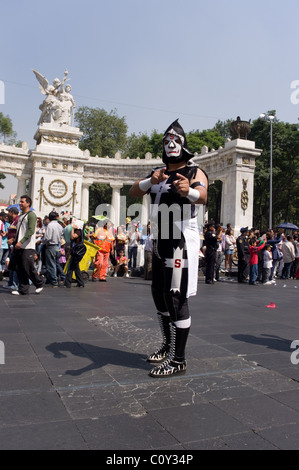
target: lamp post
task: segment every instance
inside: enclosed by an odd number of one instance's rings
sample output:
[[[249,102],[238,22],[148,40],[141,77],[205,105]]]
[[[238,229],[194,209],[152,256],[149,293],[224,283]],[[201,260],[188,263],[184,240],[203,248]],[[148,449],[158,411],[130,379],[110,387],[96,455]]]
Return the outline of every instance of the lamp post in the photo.
[[[259,117],[270,123],[270,184],[269,205],[269,228],[272,229],[272,183],[273,163],[273,135],[272,124],[277,120],[275,116],[268,113],[261,113]]]

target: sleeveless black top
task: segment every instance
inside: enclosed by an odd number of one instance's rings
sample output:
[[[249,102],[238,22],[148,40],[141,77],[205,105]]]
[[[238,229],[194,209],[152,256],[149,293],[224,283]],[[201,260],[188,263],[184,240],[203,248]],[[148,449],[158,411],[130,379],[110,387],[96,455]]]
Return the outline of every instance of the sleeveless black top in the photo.
[[[181,217],[183,214],[185,209],[187,208],[186,214],[187,213],[191,214],[191,218],[197,217],[197,209],[195,205],[191,203],[187,197],[182,197],[178,192],[176,188],[173,183],[174,181],[178,180],[177,173],[182,175],[187,178],[189,182],[196,177],[196,173],[199,168],[196,164],[191,166],[186,166],[180,169],[172,171],[166,170],[164,174],[168,176],[168,179],[158,184],[152,186],[148,192],[151,198],[151,204],[161,206],[159,205],[164,204],[168,207],[175,205],[180,206],[181,212]],[[160,167],[154,169],[149,177],[158,169],[164,167]]]

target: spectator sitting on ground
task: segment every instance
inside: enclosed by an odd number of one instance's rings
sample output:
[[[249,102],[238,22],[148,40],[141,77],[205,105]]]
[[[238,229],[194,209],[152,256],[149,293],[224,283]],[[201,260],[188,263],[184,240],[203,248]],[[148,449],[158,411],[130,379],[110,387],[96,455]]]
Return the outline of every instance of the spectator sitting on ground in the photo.
[[[39,254],[36,251],[34,254],[34,265],[38,275],[42,274],[41,273],[42,267],[42,262],[41,262]]]
[[[116,267],[115,265],[114,277],[117,277],[118,273],[121,274],[126,277],[129,277],[128,270],[128,266],[127,264],[128,260],[126,256],[125,255],[124,250],[120,250],[116,260],[117,262]]]

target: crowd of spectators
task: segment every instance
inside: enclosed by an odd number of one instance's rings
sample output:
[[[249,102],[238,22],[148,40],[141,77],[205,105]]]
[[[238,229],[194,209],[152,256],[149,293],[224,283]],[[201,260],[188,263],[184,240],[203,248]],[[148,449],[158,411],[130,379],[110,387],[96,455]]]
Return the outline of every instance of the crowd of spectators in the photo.
[[[270,285],[275,283],[277,279],[287,280],[290,279],[299,279],[299,232],[295,230],[284,233],[283,229],[260,231],[254,228],[242,227],[239,236],[235,237],[231,225],[216,224],[212,221],[204,227],[201,253],[203,261],[201,263],[204,267],[204,271],[207,284],[212,284],[217,281],[221,280],[219,274],[221,270],[227,276],[232,275],[235,266],[237,273],[238,282],[253,285],[260,283],[266,285]]]
[[[58,214],[54,209],[43,218],[37,216],[36,223],[34,263],[36,270],[39,275],[43,276],[45,285],[51,287],[71,287],[73,270],[76,274],[75,278],[78,286],[84,287],[84,281],[75,263],[75,257],[72,253],[72,246],[78,242],[87,242],[96,246],[97,252],[90,266],[92,271],[91,280],[105,282],[108,275],[116,277],[121,276],[128,277],[133,273],[151,280],[151,256],[150,223],[143,227],[140,223],[132,223],[129,217],[126,224],[115,229],[109,219],[105,216],[101,217],[99,221],[93,222],[89,221],[82,226],[78,226],[79,221],[72,214],[64,213]],[[14,291],[18,289],[18,278],[15,270],[9,269],[9,263],[13,248],[13,243],[17,230],[18,219],[20,215],[17,207],[13,207],[6,213],[1,211],[0,218],[0,280],[7,276],[8,282],[1,286]]]
[[[45,218],[37,217],[34,261],[37,273],[44,277],[45,285],[52,287],[64,286],[69,288],[72,281],[72,273],[76,269],[77,285],[84,287],[84,282],[78,271],[78,266],[74,265],[71,254],[72,245],[84,241],[96,246],[97,252],[90,266],[92,272],[91,281],[106,282],[109,275],[116,277],[122,276],[127,277],[131,275],[142,276],[146,279],[151,280],[152,244],[150,234],[150,222],[146,225],[134,222],[128,217],[125,224],[115,228],[109,219],[104,215],[97,221],[89,221],[79,228],[77,219],[67,213],[58,214],[54,209]],[[298,231],[286,234],[281,230],[261,232],[253,228],[243,227],[239,235],[235,237],[231,224],[225,226],[211,222],[204,227],[202,235],[202,246],[199,254],[200,264],[205,275],[206,283],[211,284],[222,280],[220,273],[230,276],[237,270],[238,282],[249,282],[250,286],[260,283],[266,285],[273,284],[276,279],[299,279],[299,262]],[[14,290],[18,288],[18,279],[15,271],[8,269],[12,246],[11,241],[16,234],[19,212],[15,206],[6,213],[0,212],[0,275],[7,275],[8,281],[3,287]]]

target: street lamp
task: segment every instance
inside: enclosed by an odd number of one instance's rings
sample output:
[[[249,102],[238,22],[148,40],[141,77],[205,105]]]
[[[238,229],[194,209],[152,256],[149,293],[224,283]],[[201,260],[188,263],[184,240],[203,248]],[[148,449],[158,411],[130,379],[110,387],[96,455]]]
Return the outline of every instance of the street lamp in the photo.
[[[273,168],[272,161],[273,153],[272,155],[273,147],[273,135],[272,126],[273,122],[276,122],[277,120],[276,116],[272,115],[268,113],[261,113],[259,117],[264,120],[268,122],[270,122],[270,186],[269,207],[269,228],[272,229],[272,176]]]

